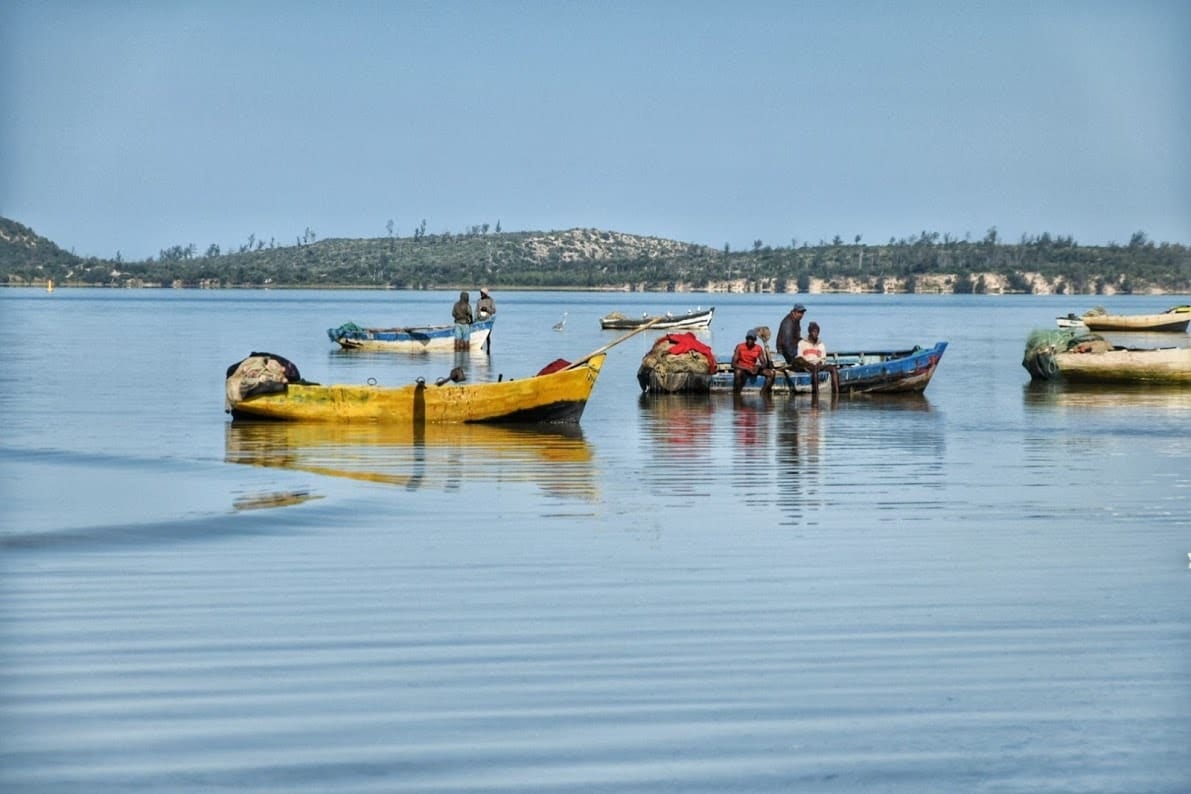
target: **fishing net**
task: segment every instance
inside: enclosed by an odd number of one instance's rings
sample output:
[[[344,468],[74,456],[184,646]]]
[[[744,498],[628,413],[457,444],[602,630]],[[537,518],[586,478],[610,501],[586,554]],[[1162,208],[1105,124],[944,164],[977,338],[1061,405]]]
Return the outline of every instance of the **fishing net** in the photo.
[[[1067,328],[1061,329],[1035,329],[1027,339],[1022,365],[1035,380],[1051,380],[1059,378],[1061,374],[1054,357],[1057,353],[1074,352],[1104,352],[1112,349],[1112,345],[1099,335],[1094,333]]]
[[[333,329],[328,329],[328,336],[333,341],[337,341],[342,338],[351,339],[364,339],[367,335],[366,331],[353,322],[349,322]]]
[[[714,355],[709,347],[700,341],[692,333],[667,334],[659,338],[648,353],[643,358],[638,371],[638,380],[642,390],[666,393],[709,392],[712,376],[716,368]]]
[[[302,379],[297,367],[286,358],[269,353],[252,352],[250,356],[228,367],[225,384],[226,398],[229,406],[253,395],[273,393],[285,391],[288,383],[308,383]]]

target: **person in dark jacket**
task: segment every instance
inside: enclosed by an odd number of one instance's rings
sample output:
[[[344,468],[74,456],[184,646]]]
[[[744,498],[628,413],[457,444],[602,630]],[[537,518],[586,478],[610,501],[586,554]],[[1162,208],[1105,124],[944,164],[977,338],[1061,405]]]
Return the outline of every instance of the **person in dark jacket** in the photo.
[[[455,323],[454,342],[454,350],[459,351],[465,351],[470,349],[470,327],[473,321],[473,316],[470,304],[468,291],[461,291],[459,300],[453,305],[452,314]]]
[[[806,311],[806,307],[800,303],[795,303],[790,312],[784,316],[780,323],[776,343],[777,349],[785,359],[788,365],[793,364],[797,356],[798,343],[801,339],[801,321]]]

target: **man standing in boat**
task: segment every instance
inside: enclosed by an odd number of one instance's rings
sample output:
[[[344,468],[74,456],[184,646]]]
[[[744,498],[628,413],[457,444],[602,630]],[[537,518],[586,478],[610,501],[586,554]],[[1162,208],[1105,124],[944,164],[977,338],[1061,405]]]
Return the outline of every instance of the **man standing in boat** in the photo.
[[[482,287],[479,292],[480,297],[477,303],[476,312],[478,320],[483,321],[495,315],[496,309],[494,301],[486,287]]]
[[[477,320],[482,321],[494,317],[496,310],[495,302],[486,287],[480,287],[480,297],[477,303],[476,310]],[[491,353],[491,329],[489,329],[489,335],[486,341],[485,347],[486,352]]]
[[[746,381],[752,376],[761,375],[765,380],[760,392],[767,394],[771,392],[776,374],[765,348],[757,344],[758,331],[754,327],[746,333],[745,341],[737,345],[732,356],[731,364],[733,371],[733,391],[740,394]]]
[[[780,323],[776,343],[776,347],[785,359],[788,365],[792,365],[797,357],[798,344],[801,339],[801,320],[806,311],[806,307],[800,303],[795,303],[790,312],[784,316]]]
[[[470,304],[468,291],[461,291],[459,300],[453,305],[452,314],[455,323],[454,344],[455,351],[468,351],[470,347],[470,327],[473,321],[473,316]]]

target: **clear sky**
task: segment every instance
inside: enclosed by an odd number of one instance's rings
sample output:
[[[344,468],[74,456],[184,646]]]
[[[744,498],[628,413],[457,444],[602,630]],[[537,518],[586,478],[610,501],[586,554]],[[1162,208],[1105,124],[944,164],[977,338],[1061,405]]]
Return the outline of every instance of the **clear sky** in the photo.
[[[1137,230],[1157,242],[1191,243],[1191,4],[1188,0],[990,0],[786,1],[613,0],[310,2],[299,0],[5,0],[0,6],[0,212],[80,255],[140,259],[175,245],[238,247],[250,237],[289,245],[309,227],[318,237],[385,237],[389,220],[406,237],[425,219],[427,233],[460,232],[485,224],[507,231],[597,228],[740,249],[833,239],[878,243],[928,232],[981,240],[992,226],[1003,241],[1046,232],[1089,244],[1126,243]]]

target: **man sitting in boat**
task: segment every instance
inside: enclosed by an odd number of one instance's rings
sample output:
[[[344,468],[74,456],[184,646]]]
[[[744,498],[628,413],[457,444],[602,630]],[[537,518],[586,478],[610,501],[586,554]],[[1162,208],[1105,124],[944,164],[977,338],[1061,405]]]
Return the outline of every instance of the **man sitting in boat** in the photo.
[[[486,287],[482,287],[479,292],[480,296],[476,308],[476,313],[479,320],[484,320],[494,315],[496,311],[495,303]]]
[[[453,305],[452,314],[455,323],[454,346],[455,351],[468,351],[470,346],[470,327],[473,321],[473,314],[470,306],[469,293],[465,291],[461,291],[459,300]]]
[[[808,337],[798,340],[797,351],[793,364],[794,369],[811,373],[812,394],[817,396],[819,384],[819,372],[826,371],[830,373],[832,394],[839,394],[839,376],[837,367],[826,362],[827,350],[820,338],[820,327],[817,322],[813,321],[808,324]]]
[[[746,334],[745,341],[737,345],[732,356],[731,364],[734,375],[733,388],[735,393],[740,393],[745,383],[750,377],[760,375],[766,378],[761,393],[769,393],[772,389],[776,374],[766,350],[757,343],[758,329],[752,328]]]

